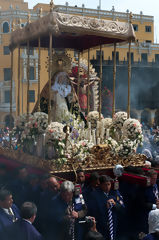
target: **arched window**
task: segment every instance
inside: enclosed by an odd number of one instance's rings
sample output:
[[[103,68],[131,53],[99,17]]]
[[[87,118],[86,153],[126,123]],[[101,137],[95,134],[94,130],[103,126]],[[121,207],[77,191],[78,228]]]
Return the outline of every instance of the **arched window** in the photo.
[[[4,22],[3,25],[3,33],[8,33],[9,31],[9,26],[8,22]]]

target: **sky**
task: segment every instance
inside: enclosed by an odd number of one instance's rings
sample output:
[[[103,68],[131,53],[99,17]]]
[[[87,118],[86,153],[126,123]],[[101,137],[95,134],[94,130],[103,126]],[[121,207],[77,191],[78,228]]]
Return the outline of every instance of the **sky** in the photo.
[[[128,9],[133,13],[139,14],[141,10],[142,11],[144,15],[149,15],[154,16],[155,26],[155,42],[159,42],[159,0],[150,0],[152,1],[146,0],[98,0],[54,0],[54,4],[57,5],[64,5],[67,1],[71,7],[76,5],[80,7],[81,7],[84,3],[86,8],[92,8],[97,9],[97,6],[99,6],[99,1],[101,1],[101,9],[104,10],[111,10],[113,5],[115,7],[115,11],[124,12]],[[29,2],[29,8],[31,8],[38,3],[48,3],[51,1],[47,0],[29,0],[25,2]]]

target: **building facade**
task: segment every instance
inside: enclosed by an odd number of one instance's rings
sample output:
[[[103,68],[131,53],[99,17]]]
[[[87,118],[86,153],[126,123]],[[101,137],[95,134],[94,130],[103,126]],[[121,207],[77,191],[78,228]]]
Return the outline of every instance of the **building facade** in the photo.
[[[158,84],[159,45],[154,43],[154,17],[145,15],[141,11],[140,14],[134,14],[132,21],[136,35],[137,41],[132,44],[131,52],[132,68],[132,83],[131,87],[132,92],[131,99],[132,108],[139,119],[141,119],[143,110],[148,111],[152,120],[153,120],[156,109],[159,108],[159,103],[156,103],[157,97],[154,93]],[[9,50],[10,34],[12,30],[12,26],[15,28],[23,27],[27,24],[28,12],[31,16],[31,21],[35,21],[38,17],[39,8],[43,8],[43,15],[47,14],[50,8],[48,4],[38,4],[32,9],[28,9],[28,4],[21,0],[0,0],[0,60],[0,84],[1,88],[0,95],[0,125],[3,126],[8,125],[10,105],[10,90],[11,68],[11,55]],[[122,110],[126,110],[126,93],[123,99],[122,91],[126,92],[127,84],[127,71],[128,49],[127,45],[117,46],[117,52],[116,57],[117,63],[116,108]],[[69,6],[67,2],[65,6],[55,6],[56,11],[70,14],[87,16],[96,18],[122,21],[129,22],[129,10],[125,13],[121,12],[116,12],[113,6],[112,11],[108,11],[97,9],[87,9],[83,4],[82,7]],[[32,110],[37,100],[38,64],[38,53],[37,49],[30,49],[30,90],[29,94],[30,104],[30,113]],[[26,113],[27,105],[27,50],[22,48],[20,53],[21,59],[20,64],[21,68],[20,75],[21,82],[20,87],[20,113]],[[112,85],[113,73],[112,69],[113,57],[113,47],[107,47],[103,46],[103,87],[105,86],[112,90]],[[15,119],[17,112],[18,76],[18,52],[17,48],[14,52],[13,77],[13,118]],[[47,64],[48,58],[48,50],[43,50],[41,54],[41,70],[40,74],[41,84],[41,91],[48,80]],[[98,48],[91,50],[90,57],[93,64],[97,71],[99,71],[99,49]],[[147,100],[142,105],[142,97],[145,93],[149,99],[153,96],[153,100]],[[69,52],[72,57],[76,56],[77,52]],[[87,53],[82,53],[83,57],[87,59]],[[146,86],[144,85],[144,81],[146,81]],[[141,91],[144,87],[145,91]],[[137,87],[141,84],[140,88]]]

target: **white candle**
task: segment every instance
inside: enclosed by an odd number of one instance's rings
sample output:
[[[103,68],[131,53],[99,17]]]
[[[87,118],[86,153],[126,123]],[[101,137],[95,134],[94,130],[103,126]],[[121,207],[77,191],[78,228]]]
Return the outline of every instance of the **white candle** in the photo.
[[[97,138],[97,145],[101,144],[100,143],[100,138]]]
[[[96,135],[97,139],[99,136],[99,128],[100,122],[98,120],[97,123]]]
[[[88,128],[91,129],[91,122],[88,122]]]
[[[102,140],[104,137],[105,131],[104,124],[102,121],[101,126],[101,136],[100,136]]]
[[[94,130],[92,130],[92,133],[93,137],[92,135],[94,145],[96,145],[96,131]]]
[[[109,129],[107,129],[106,132],[106,138],[109,138]]]

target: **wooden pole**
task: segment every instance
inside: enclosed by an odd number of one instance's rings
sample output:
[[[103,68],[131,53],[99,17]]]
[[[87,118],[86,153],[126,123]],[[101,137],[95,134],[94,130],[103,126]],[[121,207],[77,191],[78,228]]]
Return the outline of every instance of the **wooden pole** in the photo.
[[[128,100],[127,113],[127,117],[130,118],[130,89],[131,75],[131,41],[129,41],[129,51],[128,56],[129,54],[128,59]]]
[[[113,98],[112,113],[112,119],[115,113],[115,90],[116,76],[116,43],[114,43],[114,52],[113,67]]]
[[[13,105],[12,107],[13,103],[12,99],[13,95],[13,49],[11,49],[11,74],[10,89],[10,121],[9,128],[10,132],[9,136],[10,142],[10,149],[12,145],[12,133],[11,135],[12,127],[12,119],[13,119],[12,115],[13,115],[12,109]],[[12,33],[14,30],[14,24],[12,21]]]
[[[48,111],[48,122],[50,125],[51,119],[51,86],[52,72],[52,33],[50,33],[50,37],[49,52],[49,96]]]
[[[38,41],[38,98],[37,96],[38,102],[38,112],[40,112],[41,111],[40,106],[40,78],[41,64],[41,40],[39,36]],[[39,18],[41,18],[42,14],[42,8],[40,8],[39,13]]]
[[[87,116],[89,114],[90,108],[90,49],[88,49],[88,70],[87,85]]]
[[[128,53],[129,51],[128,56],[128,101],[127,105],[128,103],[127,110],[127,117],[130,118],[130,89],[131,75],[131,38],[129,41],[129,48]],[[132,19],[133,15],[132,12],[130,12],[129,17],[129,23],[132,24]]]
[[[79,94],[80,80],[80,51],[78,51],[78,77],[77,88],[77,92],[78,102],[80,102],[79,99]]]
[[[17,107],[17,114],[19,117],[20,113],[20,46],[18,46],[18,92]]]
[[[30,82],[30,44],[28,40],[27,43],[27,119],[29,122],[29,115],[30,105],[29,96]]]
[[[99,121],[101,121],[101,117],[102,105],[102,77],[103,73],[102,72],[102,45],[100,45],[100,75],[99,90]]]

